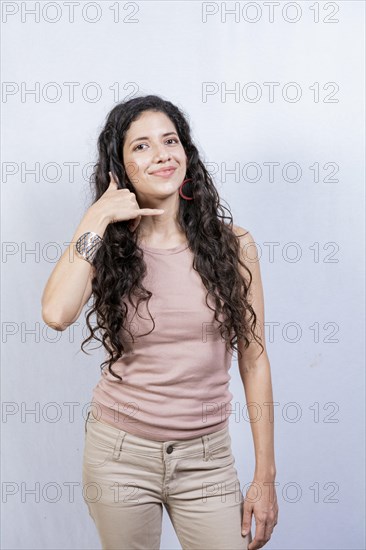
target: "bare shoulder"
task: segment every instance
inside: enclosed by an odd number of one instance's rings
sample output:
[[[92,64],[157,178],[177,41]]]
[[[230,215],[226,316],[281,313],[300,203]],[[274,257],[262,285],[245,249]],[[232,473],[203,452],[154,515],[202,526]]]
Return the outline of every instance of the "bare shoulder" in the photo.
[[[233,224],[232,228],[233,228],[234,233],[239,237],[246,236],[244,235],[249,234],[249,231],[246,229],[240,226],[236,225]]]
[[[236,225],[233,224],[232,228],[234,233],[238,237],[240,242],[242,246],[245,245],[255,245],[255,242],[253,237],[249,230],[240,226]]]
[[[257,246],[253,236],[249,230],[240,226],[233,224],[232,228],[235,235],[238,237],[240,245],[240,254],[241,258],[246,264],[247,266],[249,263],[252,268],[259,268],[259,254]]]

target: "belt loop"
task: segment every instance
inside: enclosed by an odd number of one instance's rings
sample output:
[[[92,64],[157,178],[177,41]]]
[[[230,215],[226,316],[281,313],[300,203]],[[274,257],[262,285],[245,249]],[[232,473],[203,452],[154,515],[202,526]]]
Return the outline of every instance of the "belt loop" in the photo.
[[[126,432],[122,430],[120,430],[118,435],[116,441],[113,453],[113,458],[116,460],[118,460],[121,454],[122,450],[123,442],[126,435]]]
[[[209,438],[209,434],[208,436],[207,434],[202,436],[203,441],[204,453],[204,461],[208,461],[210,457],[210,451]]]
[[[85,435],[87,432],[87,424],[89,416],[91,411],[89,411],[86,418],[84,426],[85,431]]]

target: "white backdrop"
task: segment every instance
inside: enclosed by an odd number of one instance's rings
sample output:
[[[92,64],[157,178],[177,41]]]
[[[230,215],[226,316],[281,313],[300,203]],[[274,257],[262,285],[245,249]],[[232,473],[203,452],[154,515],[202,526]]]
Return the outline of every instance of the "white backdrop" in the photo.
[[[364,154],[364,3],[360,1],[316,2],[189,2],[185,1],[81,2],[2,2],[2,353],[2,549],[97,549],[101,545],[81,494],[81,471],[85,414],[105,356],[100,348],[86,355],[78,350],[86,334],[84,313],[70,329],[60,334],[45,326],[41,316],[41,297],[47,278],[71,238],[89,202],[88,177],[96,152],[96,140],[105,118],[115,102],[135,95],[158,94],[182,107],[187,114],[204,163],[213,174],[221,195],[232,208],[234,222],[250,230],[260,251],[266,309],[267,345],[273,376],[279,519],[267,549],[365,549],[364,532],[364,252]],[[254,473],[254,450],[237,363],[233,360],[231,387],[234,397],[230,429],[239,478],[244,492]],[[165,511],[161,549],[181,548]]]

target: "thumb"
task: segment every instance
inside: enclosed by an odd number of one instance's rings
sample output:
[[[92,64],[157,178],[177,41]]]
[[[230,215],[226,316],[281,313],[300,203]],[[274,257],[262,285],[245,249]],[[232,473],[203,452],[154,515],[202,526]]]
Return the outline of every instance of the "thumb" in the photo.
[[[109,171],[108,173],[110,177],[110,181],[109,186],[116,189],[118,188],[118,185],[114,178],[113,173]]]

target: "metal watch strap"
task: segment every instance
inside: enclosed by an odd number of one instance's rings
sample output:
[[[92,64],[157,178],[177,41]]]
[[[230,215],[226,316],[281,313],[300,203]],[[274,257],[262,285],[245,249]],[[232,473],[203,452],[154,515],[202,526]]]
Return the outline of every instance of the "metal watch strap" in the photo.
[[[78,254],[82,258],[91,264],[99,248],[103,242],[103,239],[99,235],[94,232],[86,232],[78,238],[75,247]]]

